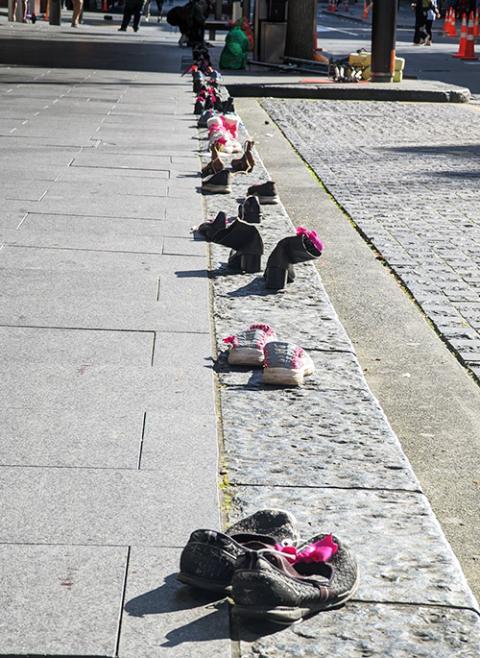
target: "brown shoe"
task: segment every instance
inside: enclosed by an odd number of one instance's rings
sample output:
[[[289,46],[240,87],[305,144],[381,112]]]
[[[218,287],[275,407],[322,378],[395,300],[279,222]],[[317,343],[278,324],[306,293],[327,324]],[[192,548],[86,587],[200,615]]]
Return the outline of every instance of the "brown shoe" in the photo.
[[[231,168],[234,173],[250,173],[253,169],[255,165],[255,162],[252,151],[255,142],[249,140],[245,142],[243,155],[239,158],[233,159],[231,162]]]
[[[223,163],[219,155],[216,144],[211,146],[211,160],[202,170],[201,174],[202,178],[212,175],[221,171],[225,168]]]

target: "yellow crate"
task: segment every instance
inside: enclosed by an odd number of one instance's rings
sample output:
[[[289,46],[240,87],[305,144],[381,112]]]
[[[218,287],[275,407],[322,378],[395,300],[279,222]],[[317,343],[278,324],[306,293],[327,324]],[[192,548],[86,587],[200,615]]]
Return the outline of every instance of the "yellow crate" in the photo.
[[[349,64],[353,66],[366,67],[371,67],[371,53],[351,53],[349,56]],[[395,57],[395,72],[403,71],[405,66],[405,58]]]

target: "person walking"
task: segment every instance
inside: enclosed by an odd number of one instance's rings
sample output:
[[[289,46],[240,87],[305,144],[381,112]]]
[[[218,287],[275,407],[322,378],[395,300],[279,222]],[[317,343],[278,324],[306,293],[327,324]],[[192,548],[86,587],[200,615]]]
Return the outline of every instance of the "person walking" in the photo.
[[[125,4],[124,9],[122,22],[121,26],[118,31],[122,31],[126,32],[129,24],[133,15],[133,28],[134,32],[138,32],[143,6],[144,0],[125,0]]]
[[[414,45],[422,45],[425,41],[427,34],[425,30],[426,19],[426,15],[428,7],[430,0],[416,0],[410,5],[415,12],[415,29],[413,41]]]
[[[425,27],[426,31],[426,36],[424,44],[426,46],[432,46],[432,29],[433,23],[436,18],[439,18],[440,14],[437,4],[437,0],[430,0],[430,3],[426,13]]]
[[[73,9],[71,27],[77,28],[80,23],[82,18],[83,6],[83,0],[73,0]]]

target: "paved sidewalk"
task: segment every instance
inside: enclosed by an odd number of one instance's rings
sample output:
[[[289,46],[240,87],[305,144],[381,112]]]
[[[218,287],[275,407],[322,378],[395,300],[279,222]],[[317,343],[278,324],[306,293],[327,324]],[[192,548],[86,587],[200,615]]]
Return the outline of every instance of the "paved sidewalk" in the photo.
[[[9,26],[7,45],[33,57],[40,37],[52,46],[51,66],[63,43],[79,69],[0,67],[1,212],[0,217],[0,358],[2,363],[0,453],[1,518],[0,525],[1,618],[0,623],[0,655],[118,656],[136,658],[229,655],[227,616],[204,607],[205,599],[192,597],[175,583],[179,552],[194,526],[218,527],[217,446],[211,364],[208,359],[211,349],[205,245],[190,241],[189,228],[203,212],[195,187],[199,164],[189,88],[179,76],[181,51],[173,46],[175,35],[143,32],[139,45],[127,46],[130,35],[114,35],[115,26],[92,30],[85,26],[76,33],[44,26]],[[123,55],[137,71],[95,70],[96,63],[121,68]],[[163,73],[142,73],[143,68],[161,68]]]

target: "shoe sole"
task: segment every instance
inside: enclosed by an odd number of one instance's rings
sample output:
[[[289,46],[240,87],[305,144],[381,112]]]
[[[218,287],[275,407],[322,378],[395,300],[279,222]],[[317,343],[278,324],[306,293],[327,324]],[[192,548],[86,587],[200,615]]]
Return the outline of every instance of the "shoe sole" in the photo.
[[[228,359],[228,363],[232,365],[259,366],[263,364],[264,358],[264,354],[262,350],[251,348],[234,348],[229,352]]]
[[[359,577],[357,573],[357,578],[351,589],[334,600],[326,602],[320,602],[309,607],[299,607],[277,606],[273,608],[267,608],[259,606],[243,606],[235,604],[234,600],[229,597],[228,600],[232,607],[232,612],[240,616],[261,619],[282,625],[288,625],[300,621],[306,617],[316,613],[340,607],[353,597],[358,587],[359,581]]]
[[[269,195],[268,197],[262,196],[258,196],[259,203],[262,205],[276,204],[280,204],[280,200],[278,196],[270,197]]]
[[[190,575],[183,572],[176,573],[176,579],[183,583],[196,588],[223,594],[228,594],[229,591],[231,591],[231,586],[226,586],[212,582],[212,580]]]
[[[204,184],[202,187],[202,192],[208,192],[216,194],[226,194],[231,193],[231,187],[227,185],[228,186],[220,186]]]
[[[309,358],[303,369],[273,368],[265,368],[263,376],[263,384],[291,386],[300,386],[304,384],[304,377],[311,375],[315,372],[315,367],[313,363]]]

